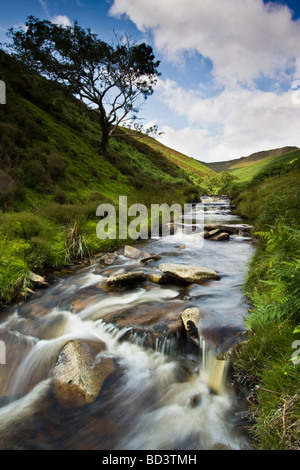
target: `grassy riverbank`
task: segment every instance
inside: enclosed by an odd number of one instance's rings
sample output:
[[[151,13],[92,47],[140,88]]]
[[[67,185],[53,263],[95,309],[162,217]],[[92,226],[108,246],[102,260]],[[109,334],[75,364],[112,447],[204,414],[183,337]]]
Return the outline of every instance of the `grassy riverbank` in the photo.
[[[251,425],[249,429],[254,439],[254,446],[261,450],[292,450],[299,449],[300,428],[300,398],[299,381],[300,361],[291,355],[300,354],[300,225],[299,217],[300,203],[299,185],[300,173],[299,151],[292,163],[283,160],[280,164],[268,167],[261,171],[249,183],[233,183],[225,188],[237,206],[240,213],[253,223],[254,227],[253,231],[257,241],[257,251],[250,264],[245,289],[252,306],[247,321],[249,331],[247,339],[238,350],[235,366],[236,379],[243,387],[248,386],[250,393],[249,397]]]

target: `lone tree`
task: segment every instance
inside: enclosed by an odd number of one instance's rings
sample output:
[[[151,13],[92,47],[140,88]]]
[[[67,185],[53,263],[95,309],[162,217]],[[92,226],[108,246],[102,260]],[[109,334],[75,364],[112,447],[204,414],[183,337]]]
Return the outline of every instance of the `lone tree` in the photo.
[[[153,86],[157,83],[159,61],[155,61],[152,48],[144,43],[136,44],[127,37],[114,46],[100,40],[89,28],[85,30],[78,25],[76,20],[72,26],[61,26],[46,20],[40,20],[33,16],[28,16],[26,24],[26,30],[18,30],[10,29],[7,35],[13,39],[12,49],[14,55],[26,64],[45,76],[67,85],[75,95],[85,102],[89,109],[93,109],[98,114],[98,118],[101,129],[100,154],[104,156],[107,150],[109,138],[121,122],[133,117],[138,113],[141,102],[141,98],[145,99],[153,93]]]

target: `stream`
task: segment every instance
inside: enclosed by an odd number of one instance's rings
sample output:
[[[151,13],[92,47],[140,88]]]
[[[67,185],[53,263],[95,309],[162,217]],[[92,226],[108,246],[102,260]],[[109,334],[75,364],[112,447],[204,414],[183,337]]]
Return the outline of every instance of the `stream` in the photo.
[[[235,417],[239,410],[238,399],[228,379],[229,367],[224,354],[236,344],[246,330],[244,319],[249,310],[241,289],[247,272],[247,265],[255,249],[244,222],[231,213],[230,201],[225,197],[203,197],[192,209],[204,213],[204,225],[215,224],[227,225],[234,228],[227,241],[203,240],[203,229],[178,237],[176,232],[168,237],[140,241],[135,245],[138,249],[161,257],[141,266],[140,260],[128,258],[120,250],[111,266],[98,262],[70,273],[61,274],[48,288],[38,290],[25,302],[0,312],[0,339],[6,346],[6,364],[0,364],[0,449],[129,450],[200,450],[223,449],[242,450],[251,448],[246,436],[237,425]],[[69,340],[101,341],[106,344],[104,356],[113,359],[116,367],[105,382],[96,400],[88,406],[68,409],[58,403],[52,385],[52,376],[59,354]],[[159,284],[148,280],[132,287],[107,288],[106,281],[108,276],[141,269],[147,274],[157,271],[161,263],[198,265],[213,269],[220,276],[220,280],[211,280],[201,284],[183,284],[179,282]],[[201,318],[197,326],[200,344],[199,351],[181,326],[180,314],[186,309],[195,307],[201,312]]]

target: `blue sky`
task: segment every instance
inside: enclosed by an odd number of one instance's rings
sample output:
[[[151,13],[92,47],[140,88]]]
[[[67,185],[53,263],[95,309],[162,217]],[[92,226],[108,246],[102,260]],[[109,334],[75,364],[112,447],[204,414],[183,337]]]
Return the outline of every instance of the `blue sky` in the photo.
[[[104,40],[111,43],[115,33],[119,36],[126,33],[138,42],[144,41],[153,47],[156,58],[160,60],[160,77],[153,96],[146,101],[139,115],[145,126],[156,123],[164,133],[160,138],[163,143],[188,155],[203,161],[221,161],[248,155],[257,151],[289,145],[300,145],[300,0],[264,1],[260,0],[53,0],[1,0],[0,42],[6,41],[5,33],[9,27],[22,27],[28,14],[63,24],[71,24],[76,19],[83,28],[89,27]]]

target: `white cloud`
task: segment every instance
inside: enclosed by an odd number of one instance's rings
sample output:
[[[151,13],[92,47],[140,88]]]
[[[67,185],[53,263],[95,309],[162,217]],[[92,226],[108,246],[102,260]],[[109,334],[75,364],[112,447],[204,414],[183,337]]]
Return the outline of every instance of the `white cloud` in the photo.
[[[47,0],[38,0],[45,14],[49,20],[53,23],[64,26],[71,26],[71,22],[69,18],[65,15],[56,15],[53,17],[52,18],[49,12],[49,9]]]
[[[278,78],[278,72],[284,76],[286,68],[292,66],[295,60],[300,57],[300,22],[292,21],[290,10],[285,6],[274,4],[264,4],[262,0],[153,0],[114,0],[111,10],[111,14],[118,15],[126,14],[140,30],[152,29],[156,47],[167,56],[174,59],[183,51],[190,50],[196,50],[205,57],[209,57],[213,62],[215,78],[223,83],[234,83],[240,81],[250,82],[262,74]]]
[[[57,15],[52,18],[51,19],[52,22],[58,25],[65,26],[71,26],[71,22],[69,18],[65,15]]]
[[[173,112],[181,116],[189,125],[179,130],[175,130],[170,126],[165,126],[161,129],[165,132],[161,142],[182,152],[205,161],[227,160],[250,154],[256,151],[289,145],[295,145],[300,147],[299,123],[300,119],[300,104],[293,102],[293,95],[296,91],[290,90],[279,95],[274,92],[265,92],[237,87],[233,89],[226,88],[220,95],[209,98],[202,97],[198,91],[185,90],[175,82],[168,80],[159,80],[157,92],[161,101]]]
[[[161,139],[165,144],[190,155],[206,161],[224,160],[247,155],[256,151],[288,145],[296,145],[300,147],[299,124],[300,116],[300,104],[292,103],[293,90],[286,90],[295,80],[300,79],[300,20],[294,22],[289,7],[274,2],[266,4],[260,0],[115,0],[110,11],[112,15],[119,16],[125,14],[142,31],[152,31],[155,46],[163,55],[165,61],[181,60],[184,52],[196,52],[211,60],[213,67],[212,71],[213,83],[208,85],[202,82],[199,75],[199,88],[191,90],[179,85],[176,80],[166,77],[158,81],[155,94],[157,99],[170,109],[170,123],[173,115],[182,117],[182,128],[175,130],[171,123],[161,129],[166,133]],[[273,88],[269,91],[260,91],[255,82],[263,77],[272,80]],[[210,94],[213,86],[221,87],[222,91],[214,96]]]

